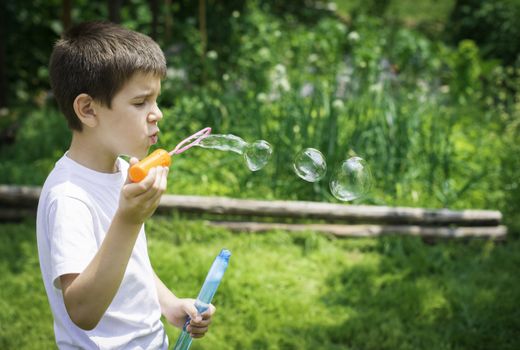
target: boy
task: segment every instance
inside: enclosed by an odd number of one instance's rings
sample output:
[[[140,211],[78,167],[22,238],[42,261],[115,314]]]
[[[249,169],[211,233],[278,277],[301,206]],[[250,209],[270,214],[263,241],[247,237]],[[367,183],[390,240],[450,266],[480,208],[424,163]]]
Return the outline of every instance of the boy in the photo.
[[[37,238],[41,271],[53,315],[56,341],[60,349],[168,349],[168,340],[160,318],[162,313],[168,322],[181,328],[189,315],[192,319],[187,329],[194,338],[202,337],[207,330],[215,309],[212,305],[205,314],[197,315],[193,299],[178,299],[160,280],[153,270],[148,256],[143,222],[154,212],[166,187],[168,169],[161,167],[153,168],[141,183],[129,182],[127,175],[129,164],[117,156],[123,154],[132,156],[130,164],[145,156],[150,146],[156,143],[159,130],[157,124],[163,118],[156,102],[166,67],[164,55],[156,43],[147,36],[104,22],[82,23],[71,29],[55,45],[49,65],[52,90],[72,132],[70,148],[56,164],[43,186],[37,213]]]

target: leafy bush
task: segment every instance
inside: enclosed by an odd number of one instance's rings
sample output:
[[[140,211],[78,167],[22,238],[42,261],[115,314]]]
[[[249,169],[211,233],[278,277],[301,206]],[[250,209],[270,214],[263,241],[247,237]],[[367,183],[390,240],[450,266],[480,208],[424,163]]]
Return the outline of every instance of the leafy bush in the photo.
[[[10,145],[4,145],[0,147],[0,173],[0,183],[15,184],[34,184],[43,185],[43,182],[48,174],[52,169],[55,163],[67,148],[70,142],[70,132],[67,128],[65,119],[56,108],[51,107],[33,111],[21,110],[17,111],[19,114],[20,126],[14,143]]]
[[[169,148],[184,137],[205,126],[211,126],[215,133],[233,133],[250,142],[263,138],[274,146],[273,161],[259,173],[251,173],[238,155],[200,149],[194,149],[174,159],[169,191],[174,193],[335,201],[328,191],[328,178],[313,185],[299,180],[292,171],[293,156],[303,147],[319,148],[326,157],[330,171],[350,154],[355,153],[367,160],[375,177],[374,191],[365,203],[435,207],[508,209],[517,181],[513,175],[514,155],[511,151],[518,129],[518,97],[513,73],[494,62],[481,59],[479,48],[471,41],[463,41],[454,50],[411,29],[390,27],[380,20],[361,16],[350,28],[332,16],[322,16],[313,23],[302,23],[290,14],[275,16],[253,1],[230,17],[230,42],[236,43],[235,50],[223,60],[218,46],[209,51],[205,60],[206,84],[198,85],[197,71],[202,67],[192,63],[198,55],[190,46],[196,42],[198,33],[186,31],[187,46],[168,52],[169,69],[160,101],[165,117],[161,124],[160,147]],[[52,108],[28,114],[23,122],[15,146],[1,148],[3,182],[41,184],[52,164],[65,148],[68,137],[60,117]]]
[[[470,39],[476,42],[482,50],[482,52],[486,57],[498,58],[508,65],[514,64],[519,59],[520,47],[520,43],[516,38],[520,38],[520,24],[518,20],[520,17],[520,2],[516,0],[499,0],[491,1],[469,0],[457,0],[452,12],[449,25],[446,28],[448,34],[455,43],[465,39]]]
[[[313,25],[301,25],[288,15],[283,21],[251,5],[247,12],[238,16],[232,23],[238,44],[234,60],[229,65],[220,61],[218,52],[207,63],[211,74],[207,86],[199,88],[193,86],[187,95],[165,92],[174,106],[165,110],[163,147],[180,135],[210,124],[216,133],[234,133],[250,141],[263,137],[274,145],[275,152],[272,165],[261,171],[267,174],[261,178],[247,171],[236,156],[194,151],[191,155],[221,172],[229,171],[229,176],[203,170],[204,166],[189,160],[179,161],[176,175],[183,186],[171,188],[179,192],[216,193],[237,196],[256,196],[260,193],[267,197],[331,200],[326,181],[313,186],[297,180],[290,167],[293,155],[302,147],[316,147],[324,152],[331,168],[353,151],[367,159],[372,166],[376,181],[376,192],[367,202],[421,206],[482,207],[497,207],[504,203],[499,177],[501,164],[496,155],[502,144],[498,135],[503,124],[496,110],[495,94],[510,96],[508,90],[493,78],[500,68],[495,62],[482,60],[477,46],[472,41],[463,41],[455,51],[412,30],[387,28],[382,21],[360,17],[352,29],[332,18],[322,18]],[[189,179],[196,168],[205,173],[198,176],[212,187],[199,186],[195,189],[180,178]],[[502,112],[511,117],[513,103],[507,102]],[[174,69],[182,69],[183,62],[175,57]],[[166,82],[165,91],[173,91],[173,82]]]

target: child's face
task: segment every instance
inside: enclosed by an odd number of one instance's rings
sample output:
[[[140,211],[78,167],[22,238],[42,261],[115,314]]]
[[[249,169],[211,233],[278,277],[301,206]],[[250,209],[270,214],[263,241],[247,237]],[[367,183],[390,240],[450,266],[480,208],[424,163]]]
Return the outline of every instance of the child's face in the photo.
[[[162,119],[162,113],[157,105],[156,100],[160,92],[161,84],[160,78],[152,74],[136,73],[113,98],[111,108],[97,105],[96,111],[99,115],[99,142],[103,143],[107,150],[116,156],[122,154],[142,158],[147,154],[149,147],[157,142],[159,129],[157,125],[158,121]]]

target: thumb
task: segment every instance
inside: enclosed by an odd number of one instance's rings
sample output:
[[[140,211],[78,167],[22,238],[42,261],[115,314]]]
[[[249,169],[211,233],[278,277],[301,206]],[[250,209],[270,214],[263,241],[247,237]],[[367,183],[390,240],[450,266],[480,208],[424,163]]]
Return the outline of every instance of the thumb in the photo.
[[[202,320],[202,318],[195,306],[192,300],[189,301],[187,300],[183,302],[183,309],[186,314],[193,320],[196,322],[198,322]]]

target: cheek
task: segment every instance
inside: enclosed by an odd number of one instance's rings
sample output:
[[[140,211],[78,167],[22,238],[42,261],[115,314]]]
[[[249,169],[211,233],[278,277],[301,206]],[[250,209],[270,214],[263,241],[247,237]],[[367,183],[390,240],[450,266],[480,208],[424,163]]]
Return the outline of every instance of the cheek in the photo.
[[[128,144],[134,144],[137,146],[139,146],[144,143],[147,142],[147,136],[145,130],[143,130],[142,126],[138,125],[127,125],[124,132],[123,133],[126,139],[125,142]]]
[[[116,113],[109,116],[106,120],[105,131],[113,137],[119,138],[118,142],[122,142],[123,144],[130,145],[134,143],[137,145],[145,141],[147,134],[147,123],[145,113],[140,111],[136,111],[135,108],[130,107],[128,108],[118,108]]]
[[[140,115],[134,111],[133,113],[128,113],[122,118],[120,122],[123,129],[127,135],[135,137],[142,137],[146,132],[147,123],[145,118],[142,113]]]

